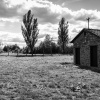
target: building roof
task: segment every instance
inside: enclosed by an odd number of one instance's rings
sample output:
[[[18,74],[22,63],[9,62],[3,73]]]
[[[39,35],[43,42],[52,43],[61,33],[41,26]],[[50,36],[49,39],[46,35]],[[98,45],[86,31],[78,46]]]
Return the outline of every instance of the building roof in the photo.
[[[81,30],[80,33],[70,42],[73,43],[82,33],[83,32],[88,32],[97,36],[100,37],[100,30],[98,29],[89,29],[85,28]]]

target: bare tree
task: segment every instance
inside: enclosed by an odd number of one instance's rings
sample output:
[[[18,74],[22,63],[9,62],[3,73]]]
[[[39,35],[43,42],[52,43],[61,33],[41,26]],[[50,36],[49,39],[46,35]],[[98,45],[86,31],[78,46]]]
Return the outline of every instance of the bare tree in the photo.
[[[67,44],[69,39],[68,38],[68,21],[66,24],[64,16],[59,23],[58,34],[58,45],[59,45],[61,49],[63,54],[65,53],[65,49],[66,45]]]
[[[34,15],[30,12],[32,11],[30,9],[23,17],[23,25],[21,27],[23,36],[27,45],[31,51],[32,57],[33,55],[34,47],[37,41],[37,38],[39,33],[38,26],[37,18],[33,18]]]

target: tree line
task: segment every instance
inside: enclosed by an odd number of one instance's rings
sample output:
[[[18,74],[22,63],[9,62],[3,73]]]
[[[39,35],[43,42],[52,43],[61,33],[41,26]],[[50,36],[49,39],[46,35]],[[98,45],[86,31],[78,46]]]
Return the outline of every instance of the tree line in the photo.
[[[41,42],[38,46],[34,47],[33,54],[44,54],[42,55],[48,54],[52,54],[50,55],[55,54],[61,54],[62,52],[62,51],[58,44],[51,40],[50,37],[51,36],[47,34],[45,37],[44,41]],[[5,45],[1,50],[0,48],[0,53],[5,52],[7,52],[9,56],[9,52],[16,53],[18,56],[18,53],[27,54],[25,55],[30,54],[31,54],[31,53],[30,49],[26,46],[26,47],[21,48],[16,44],[12,45]],[[73,54],[73,46],[66,46],[65,50],[65,54]],[[48,36],[49,38],[47,38]]]
[[[22,49],[17,45],[4,46],[3,50],[4,52],[8,52],[9,55],[9,52],[15,52],[19,53],[19,52],[28,54],[28,53],[32,54],[33,57],[33,54],[37,54],[37,53],[45,55],[43,54],[52,54],[50,55],[59,53],[66,54],[72,54],[73,52],[73,46],[68,46],[69,41],[68,32],[68,21],[67,23],[65,19],[63,16],[59,22],[58,33],[58,40],[56,44],[53,40],[53,38],[49,37],[51,36],[47,34],[45,37],[44,41],[43,41],[39,44],[40,45],[36,47],[35,45],[38,39],[39,30],[38,27],[38,22],[37,18],[34,18],[34,16],[31,11],[30,9],[23,17],[22,25],[21,26],[22,34],[26,43],[26,47],[22,48]]]

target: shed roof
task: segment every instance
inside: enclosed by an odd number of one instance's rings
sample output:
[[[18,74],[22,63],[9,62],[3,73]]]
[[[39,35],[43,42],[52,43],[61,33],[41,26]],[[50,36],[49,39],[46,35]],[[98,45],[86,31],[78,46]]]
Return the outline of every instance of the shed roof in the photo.
[[[71,42],[72,44],[82,33],[83,32],[90,32],[88,33],[93,34],[99,37],[100,37],[100,30],[98,29],[91,29],[83,28],[79,33]]]

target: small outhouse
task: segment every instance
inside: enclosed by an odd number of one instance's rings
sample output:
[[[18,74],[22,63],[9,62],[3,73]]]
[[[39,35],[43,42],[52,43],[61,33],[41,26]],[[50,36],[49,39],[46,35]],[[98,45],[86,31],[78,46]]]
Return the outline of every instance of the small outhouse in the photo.
[[[79,33],[71,42],[72,44],[73,42],[74,48],[74,64],[84,66],[96,67],[100,67],[100,30],[96,29],[87,29],[86,28],[82,29]]]

